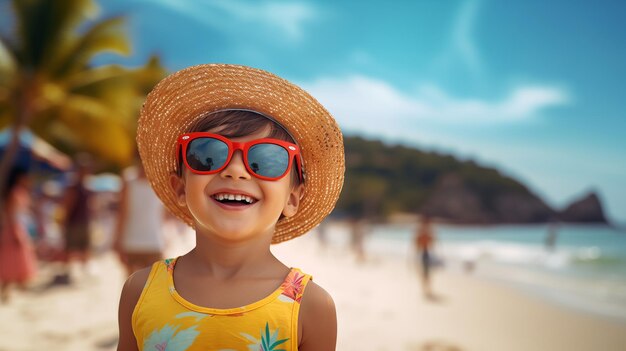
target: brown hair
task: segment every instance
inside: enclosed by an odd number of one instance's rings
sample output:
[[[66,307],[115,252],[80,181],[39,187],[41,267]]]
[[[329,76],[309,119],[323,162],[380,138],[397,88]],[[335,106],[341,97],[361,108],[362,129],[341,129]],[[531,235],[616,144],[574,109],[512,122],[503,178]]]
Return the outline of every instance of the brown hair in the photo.
[[[220,128],[217,133],[228,138],[234,138],[249,135],[265,128],[269,128],[269,133],[267,137],[286,141],[295,144],[295,140],[292,137],[281,125],[269,118],[259,113],[248,110],[222,110],[224,111],[212,112],[197,122],[186,132],[197,132]],[[292,168],[291,175],[292,181],[292,185],[297,186],[301,182],[296,171]],[[179,159],[177,171],[178,176],[182,178],[182,171],[183,167],[182,160],[182,154],[179,154]],[[297,166],[294,160],[294,167],[298,167]]]

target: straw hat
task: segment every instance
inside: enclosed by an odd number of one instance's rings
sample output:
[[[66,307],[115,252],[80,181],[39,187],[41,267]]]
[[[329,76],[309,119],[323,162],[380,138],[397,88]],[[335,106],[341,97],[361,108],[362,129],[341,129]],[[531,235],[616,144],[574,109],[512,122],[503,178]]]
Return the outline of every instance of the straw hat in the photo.
[[[343,184],[345,166],[342,134],[335,120],[321,104],[305,91],[293,84],[268,72],[244,66],[221,64],[207,64],[186,68],[163,79],[151,92],[144,103],[138,123],[137,138],[138,149],[148,178],[157,195],[171,212],[193,228],[194,222],[188,209],[177,204],[175,194],[169,183],[170,174],[176,170],[176,141],[178,136],[186,132],[200,119],[205,118],[208,113],[228,109],[243,109],[255,111],[276,121],[290,133],[300,147],[306,174],[304,192],[297,214],[291,217],[281,219],[277,224],[272,243],[279,243],[301,235],[318,225],[334,208]]]

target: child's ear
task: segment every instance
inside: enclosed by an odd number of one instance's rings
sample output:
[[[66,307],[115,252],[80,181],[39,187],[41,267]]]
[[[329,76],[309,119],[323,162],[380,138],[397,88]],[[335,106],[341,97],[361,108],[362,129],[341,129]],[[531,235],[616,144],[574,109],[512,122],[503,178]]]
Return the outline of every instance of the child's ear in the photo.
[[[174,191],[176,195],[176,201],[178,205],[182,207],[186,206],[185,184],[182,178],[183,177],[180,177],[176,174],[172,173],[171,175],[170,173],[170,185]]]
[[[282,213],[286,217],[290,217],[296,214],[301,200],[304,193],[304,184],[300,184],[297,186],[293,187],[290,193],[285,206]]]

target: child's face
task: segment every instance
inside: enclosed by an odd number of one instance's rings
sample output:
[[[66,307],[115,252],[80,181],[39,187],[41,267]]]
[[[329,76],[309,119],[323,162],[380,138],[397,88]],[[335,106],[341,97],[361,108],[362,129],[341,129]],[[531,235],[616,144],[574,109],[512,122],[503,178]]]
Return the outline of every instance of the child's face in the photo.
[[[245,240],[262,235],[270,239],[273,234],[275,225],[281,215],[289,217],[296,213],[303,190],[303,185],[292,186],[292,177],[288,175],[278,180],[270,181],[262,180],[250,174],[243,163],[241,151],[236,151],[228,165],[220,173],[205,175],[195,174],[185,169],[182,178],[172,175],[171,183],[178,196],[179,205],[187,207],[194,218],[197,232],[212,235],[222,240],[234,242]],[[243,137],[231,138],[232,141],[241,142],[249,141],[266,137],[269,132],[269,128]],[[230,202],[226,200],[229,195],[248,196],[252,201],[251,205],[243,202]],[[207,131],[218,134],[220,129],[212,129]]]

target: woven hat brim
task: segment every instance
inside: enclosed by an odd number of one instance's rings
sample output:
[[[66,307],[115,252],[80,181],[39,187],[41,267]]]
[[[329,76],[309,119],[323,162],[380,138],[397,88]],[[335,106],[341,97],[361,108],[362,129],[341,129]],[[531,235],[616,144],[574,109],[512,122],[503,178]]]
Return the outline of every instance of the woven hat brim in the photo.
[[[170,176],[176,169],[176,140],[179,135],[188,131],[200,119],[212,112],[229,109],[243,109],[255,111],[270,117],[284,127],[294,138],[301,150],[306,176],[304,193],[298,211],[294,216],[282,219],[277,223],[272,243],[278,243],[300,236],[318,225],[334,208],[342,189],[345,167],[343,139],[337,123],[328,111],[308,93],[297,86],[269,72],[244,66],[220,64],[207,64],[186,68],[163,79],[147,97],[138,120],[137,140],[138,148],[146,174],[156,194],[171,212],[190,226],[195,225],[189,209],[177,204],[175,194],[169,183]]]

